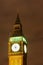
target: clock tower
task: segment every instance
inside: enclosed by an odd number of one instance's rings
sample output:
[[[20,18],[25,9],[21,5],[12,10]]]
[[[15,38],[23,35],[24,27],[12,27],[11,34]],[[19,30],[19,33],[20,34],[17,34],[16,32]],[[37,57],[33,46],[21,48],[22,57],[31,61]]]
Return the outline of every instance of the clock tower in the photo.
[[[9,61],[9,65],[27,65],[27,41],[23,34],[22,30],[22,26],[20,21],[19,14],[17,14],[17,17],[14,25],[13,26],[13,32],[9,39],[8,46],[8,55]]]

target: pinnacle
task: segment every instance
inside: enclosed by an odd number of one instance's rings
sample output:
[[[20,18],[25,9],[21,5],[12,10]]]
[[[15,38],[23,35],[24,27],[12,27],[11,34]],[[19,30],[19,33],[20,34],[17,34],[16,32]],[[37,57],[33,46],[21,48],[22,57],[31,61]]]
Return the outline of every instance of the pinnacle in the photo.
[[[17,13],[17,14],[16,22],[14,23],[19,24],[20,22],[19,13]]]

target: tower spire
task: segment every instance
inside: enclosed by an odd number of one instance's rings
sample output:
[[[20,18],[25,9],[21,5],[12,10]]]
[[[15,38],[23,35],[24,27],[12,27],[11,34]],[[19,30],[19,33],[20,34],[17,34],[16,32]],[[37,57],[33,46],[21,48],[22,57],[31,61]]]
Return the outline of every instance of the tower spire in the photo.
[[[14,30],[13,35],[14,36],[22,36],[22,25],[20,21],[19,14],[20,13],[17,13],[17,17],[15,23],[13,27],[13,32]]]
[[[17,12],[17,17],[15,23],[16,24],[20,24],[19,12],[18,14]]]

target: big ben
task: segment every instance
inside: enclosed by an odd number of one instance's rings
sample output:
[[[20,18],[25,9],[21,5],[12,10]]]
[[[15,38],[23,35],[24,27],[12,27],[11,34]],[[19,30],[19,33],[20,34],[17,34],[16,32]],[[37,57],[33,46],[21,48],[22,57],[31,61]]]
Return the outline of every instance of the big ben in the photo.
[[[17,14],[17,17],[14,25],[13,26],[13,32],[11,36],[9,37],[8,46],[8,53],[9,65],[27,65],[27,41],[24,35],[23,36],[22,25],[20,21],[19,14]]]

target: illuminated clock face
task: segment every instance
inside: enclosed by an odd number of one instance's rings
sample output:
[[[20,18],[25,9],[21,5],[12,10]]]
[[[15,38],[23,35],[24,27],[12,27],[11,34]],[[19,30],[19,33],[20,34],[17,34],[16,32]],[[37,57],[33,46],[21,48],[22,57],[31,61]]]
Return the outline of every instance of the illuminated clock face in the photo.
[[[12,51],[14,52],[18,52],[20,49],[20,45],[16,43],[15,42],[12,46]]]
[[[24,52],[27,53],[27,48],[25,44],[24,47]]]

